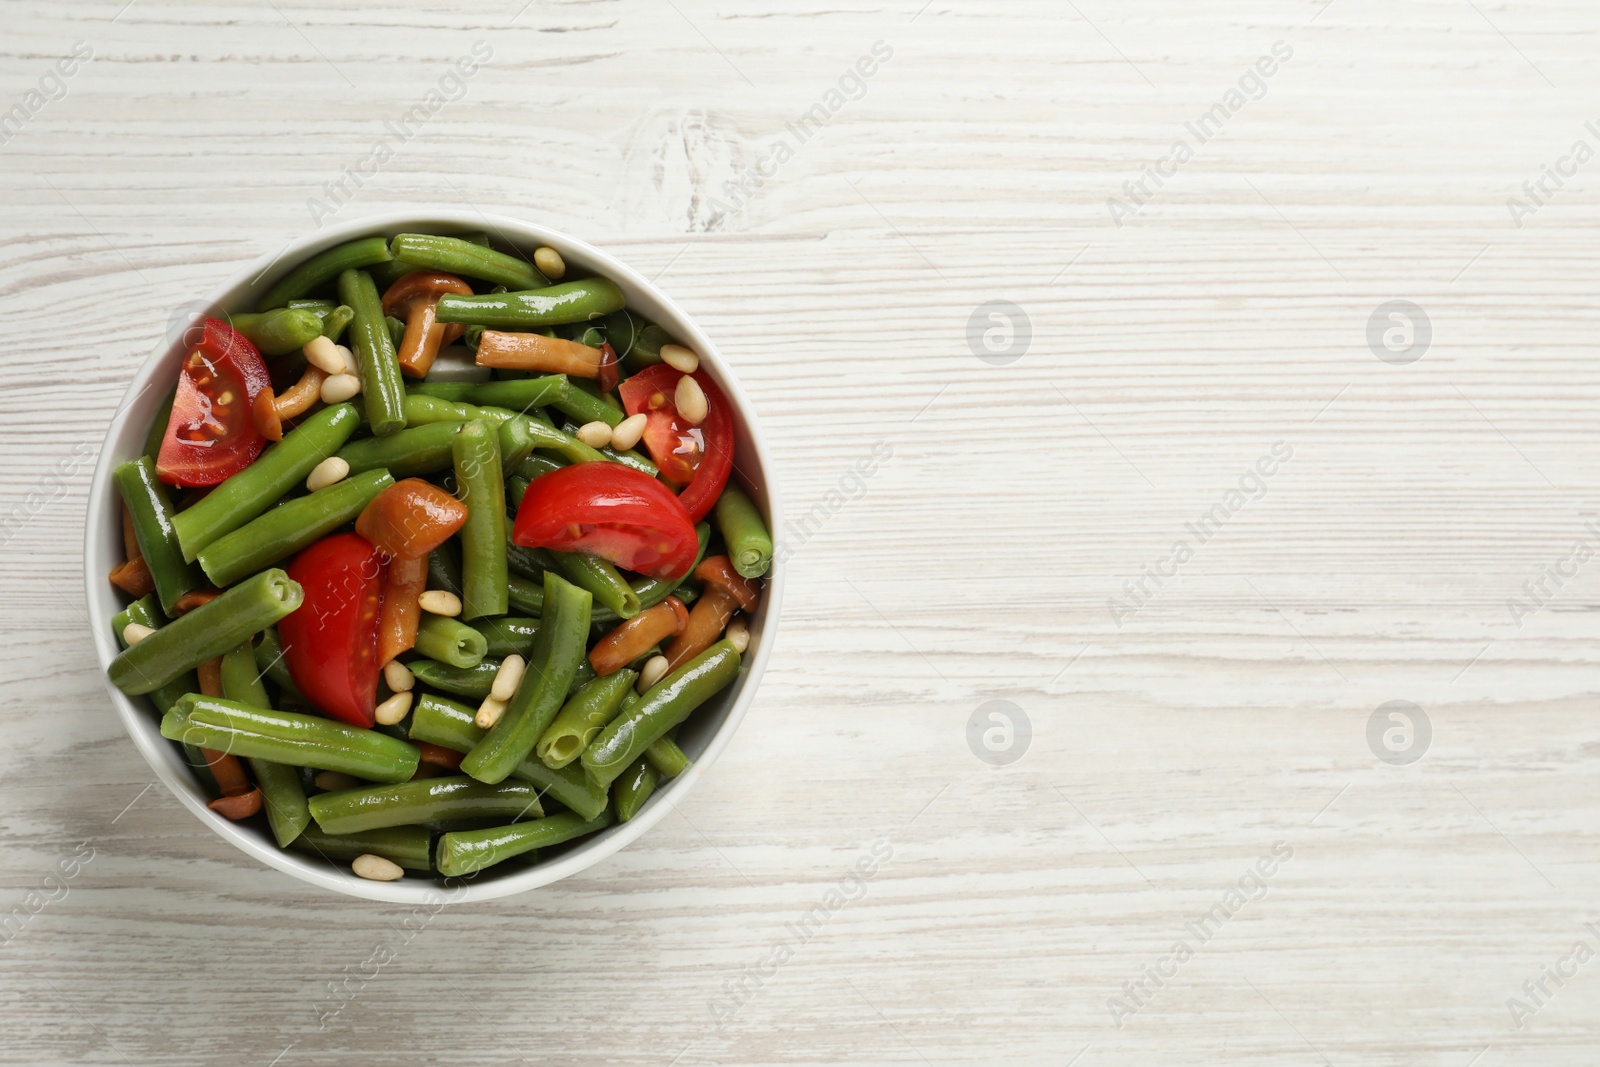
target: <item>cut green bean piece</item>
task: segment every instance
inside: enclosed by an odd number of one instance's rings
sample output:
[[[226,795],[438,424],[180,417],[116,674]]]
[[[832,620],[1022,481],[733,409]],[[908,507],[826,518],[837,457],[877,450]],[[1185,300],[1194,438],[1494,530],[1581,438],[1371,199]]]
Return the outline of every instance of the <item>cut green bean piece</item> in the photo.
[[[336,404],[309,416],[279,443],[263,452],[250,466],[228,478],[197,503],[173,516],[172,523],[187,562],[193,562],[201,551],[221,537],[240,528],[273,506],[325,459],[339,451],[358,426],[361,418],[351,404]]]
[[[373,470],[346,478],[317,492],[282,503],[234,532],[212,543],[199,556],[199,564],[213,584],[223,587],[290,556],[356,518],[370,501],[394,483],[387,470]]]
[[[553,846],[598,831],[612,824],[613,816],[608,811],[588,821],[573,811],[528,822],[481,830],[452,832],[442,835],[437,846],[437,863],[440,873],[449,876],[464,876],[540,848]]]
[[[423,612],[419,623],[415,648],[419,654],[457,668],[464,669],[475,667],[485,658],[488,642],[481,633],[455,618]]]
[[[486,656],[498,659],[514,654],[527,658],[531,653],[538,629],[539,619],[530,617],[504,616],[499,618],[481,619],[472,624],[483,635],[487,644]]]
[[[146,456],[123,464],[116,468],[113,477],[131,515],[139,549],[153,580],[163,611],[174,615],[176,602],[185,594],[199,588],[203,584],[195,567],[185,560],[173,526],[174,513],[166,488],[157,478],[153,462]]]
[[[613,787],[613,802],[617,820],[624,823],[631,820],[653,793],[660,779],[660,774],[647,758],[641,757],[628,767]]]
[[[307,799],[296,769],[280,763],[252,757],[249,761],[255,782],[261,793],[270,828],[279,847],[284,848],[303,831],[310,821]],[[261,708],[271,708],[249,641],[223,655],[220,672],[223,698]]]
[[[468,752],[488,732],[475,726],[473,710],[457,702],[425,693],[418,701],[412,713],[410,732],[411,740],[434,744],[457,752]],[[587,780],[580,767],[571,766],[557,770],[549,768],[531,754],[511,772],[512,777],[534,784],[545,794],[586,819],[595,817],[605,810],[607,799],[606,791]]]
[[[437,309],[438,321],[498,328],[522,329],[590,321],[621,309],[626,299],[620,288],[609,279],[597,276],[539,288],[495,294],[469,296],[446,294],[440,298]]]
[[[166,622],[154,597],[146,596],[130,604],[113,618],[112,625],[120,647],[127,647],[122,635],[127,625],[131,622],[156,629]],[[191,672],[147,694],[158,713],[165,715],[183,695],[200,689],[195,674]],[[190,745],[182,745],[186,760],[208,794],[215,796],[220,792],[208,762],[197,747]]]
[[[670,734],[672,730],[668,735],[659,738],[646,749],[645,756],[663,778],[674,778],[690,766],[691,762]]]
[[[514,573],[530,580],[542,583],[544,573],[551,568],[548,553],[543,550],[517,545],[513,541],[507,545],[508,565]]]
[[[730,480],[715,506],[715,516],[734,569],[744,578],[760,578],[770,567],[774,548],[773,539],[759,511],[744,491]]]
[[[298,851],[313,854],[340,865],[347,865],[363,854],[379,855],[406,869],[428,871],[433,870],[430,852],[433,834],[424,827],[414,826],[394,827],[348,835],[328,835],[315,826],[309,826],[288,846]]]
[[[255,650],[256,662],[259,671],[279,686],[283,693],[300,700],[304,699],[293,681],[284,658],[284,654],[280,639],[274,627],[267,627],[261,634]]]
[[[567,379],[564,375],[548,375],[524,379],[495,381],[473,384],[466,398],[475,404],[501,407],[515,412],[524,413],[530,408],[541,407],[551,404],[555,396],[563,389]]]
[[[175,389],[169,393],[159,409],[147,435],[142,455],[154,462],[157,458],[169,424],[176,391]]]
[[[127,695],[148,694],[192,670],[201,663],[222,655],[298,608],[303,601],[303,589],[278,568],[262,572],[165,625],[118,655],[107,670],[111,681]]]
[[[506,502],[498,433],[490,422],[475,420],[460,428],[454,443],[454,459],[459,499],[467,506],[468,516],[460,531],[462,547],[462,618],[468,620],[485,616],[504,615],[508,609],[506,546],[507,540]]]
[[[370,275],[363,271],[351,269],[339,274],[339,290],[341,301],[356,313],[351,325],[352,347],[361,371],[362,393],[366,411],[373,433],[381,438],[405,428],[404,401],[405,395],[394,342],[384,318],[380,296]]]
[[[303,296],[335,280],[344,270],[366,267],[393,260],[387,243],[383,237],[372,237],[355,241],[329,249],[305,261],[276,283],[257,304],[258,310],[267,310],[284,306],[292,299]]]
[[[622,669],[602,678],[598,677],[585,684],[569,697],[549,727],[544,731],[535,748],[535,755],[548,766],[557,769],[564,767],[576,760],[599,733],[618,713],[638,676],[634,670]]]
[[[162,736],[247,758],[260,758],[293,766],[342,772],[372,781],[390,783],[408,781],[415,773],[420,755],[415,745],[374,730],[361,729],[318,716],[257,708],[239,702],[188,693],[161,719]]]
[[[324,316],[334,310],[336,306],[335,301],[319,298],[296,298],[288,301],[285,306],[290,309],[313,311],[320,316]]]
[[[350,834],[388,827],[456,820],[493,820],[497,823],[544,816],[536,788],[526,783],[509,781],[490,786],[464,776],[431,778],[390,785],[342,790],[316,795],[309,803],[310,813],[324,833]]]
[[[459,554],[453,542],[447,541],[429,554],[428,579],[428,588],[447,591],[460,597],[462,591],[461,584],[462,578]]]
[[[323,317],[321,335],[338,342],[348,327],[354,320],[355,312],[350,306],[341,304],[330,311],[327,315]]]
[[[648,690],[643,698],[612,721],[582,754],[582,765],[587,775],[598,784],[608,785],[618,777],[658,739],[684,720],[698,707],[732,682],[740,671],[740,655],[726,640],[716,643]]]
[[[551,400],[550,404],[576,421],[580,425],[595,421],[600,421],[614,427],[626,417],[623,412],[613,407],[594,395],[567,380],[558,394]]]
[[[396,479],[431,474],[451,468],[453,464],[453,442],[455,433],[464,423],[460,421],[428,424],[402,430],[385,437],[371,437],[351,442],[338,451],[338,456],[349,464],[352,474],[377,469],[386,469]]]
[[[630,585],[624,580],[615,565],[606,560],[594,556],[550,550],[547,554],[551,561],[551,565],[563,578],[592,594],[596,604],[609,610],[625,621],[641,611],[640,598]]]
[[[550,283],[532,264],[527,261],[460,238],[423,234],[400,234],[393,239],[390,246],[394,258],[433,270],[480,279],[518,290],[545,288]]]
[[[508,608],[525,615],[542,615],[545,600],[542,574],[538,581],[533,581],[516,574],[508,574],[507,581]]]
[[[495,676],[501,665],[501,660],[485,658],[477,664],[464,668],[431,659],[416,659],[407,664],[420,684],[455,695],[480,700],[489,695]]]
[[[323,333],[323,319],[312,310],[279,308],[261,313],[240,313],[229,316],[230,325],[254,345],[262,355],[272,358],[300,351],[306,343]]]
[[[585,662],[592,595],[555,574],[547,573],[544,580],[544,607],[535,646],[522,679],[501,718],[462,761],[461,770],[479,780],[494,783],[503,780],[528,755],[560,709],[580,663]]]

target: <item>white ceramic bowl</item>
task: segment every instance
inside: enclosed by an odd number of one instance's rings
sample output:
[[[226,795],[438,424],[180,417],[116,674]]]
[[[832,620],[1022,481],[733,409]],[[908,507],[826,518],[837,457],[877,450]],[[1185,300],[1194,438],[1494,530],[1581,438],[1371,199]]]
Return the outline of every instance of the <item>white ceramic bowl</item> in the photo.
[[[302,881],[353,896],[384,902],[425,904],[490,899],[541,887],[591,866],[638,838],[680,801],[726,745],[753,699],[774,638],[783,585],[783,564],[775,559],[751,627],[751,644],[743,674],[732,687],[699,709],[681,731],[677,742],[694,761],[690,769],[658,790],[635,819],[551,852],[528,867],[512,863],[446,886],[442,879],[412,876],[388,883],[363,880],[320,859],[277,848],[262,825],[234,823],[214,813],[176,745],[160,737],[157,714],[145,698],[130,699],[107,682],[112,703],[141,754],[173,794],[201,821],[243,852]],[[701,354],[702,363],[736,407],[736,472],[777,531],[782,524],[772,465],[748,402],[714,344],[677,305],[641,274],[597,248],[553,230],[508,218],[464,212],[440,211],[379,216],[317,231],[260,260],[225,281],[192,309],[246,310],[282,274],[305,259],[332,246],[363,237],[407,232],[456,233],[489,230],[495,246],[531,257],[536,246],[550,245],[578,272],[598,272],[616,281],[625,292],[628,305]],[[104,576],[123,559],[119,501],[110,473],[118,464],[141,453],[149,427],[184,358],[180,327],[137,371],[106,434],[91,487],[86,523],[85,578],[90,617],[95,620],[94,637],[102,672],[119,651],[109,623],[124,602]]]

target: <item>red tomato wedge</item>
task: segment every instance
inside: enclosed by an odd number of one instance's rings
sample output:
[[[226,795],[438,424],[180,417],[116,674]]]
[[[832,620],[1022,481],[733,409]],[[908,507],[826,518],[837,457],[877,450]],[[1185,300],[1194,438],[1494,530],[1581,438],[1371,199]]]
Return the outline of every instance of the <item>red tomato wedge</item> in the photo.
[[[692,518],[669,488],[641,472],[614,462],[591,462],[550,471],[531,482],[514,522],[513,540],[518,545],[589,554],[608,560],[620,567],[660,579],[674,579],[686,574],[698,551],[698,541]]]
[[[708,415],[698,427],[679,416],[673,398],[682,373],[665,364],[656,364],[623,381],[617,390],[629,415],[644,413],[648,416],[643,441],[667,482],[683,487],[679,498],[693,522],[697,522],[713,507],[731,473],[734,447],[731,405],[718,386],[701,370],[691,375],[701,387],[708,401]]]
[[[297,688],[317,709],[345,723],[370,728],[375,724],[375,701],[379,670],[377,657],[381,564],[379,554],[367,540],[351,532],[327,537],[303,550],[287,567],[287,573],[305,590],[302,606],[277,624],[286,664]]]
[[[271,385],[268,371],[254,345],[222,321],[205,319],[200,343],[184,358],[171,415],[157,458],[157,473],[164,483],[189,487],[214,486],[251,464],[266,444],[251,415],[257,396]]]

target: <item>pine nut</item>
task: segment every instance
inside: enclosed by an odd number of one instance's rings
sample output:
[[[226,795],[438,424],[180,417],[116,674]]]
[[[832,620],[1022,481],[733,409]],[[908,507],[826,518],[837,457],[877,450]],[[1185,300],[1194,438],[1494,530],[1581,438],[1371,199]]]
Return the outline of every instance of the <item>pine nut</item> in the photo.
[[[521,655],[513,654],[504,658],[491,686],[490,698],[503,703],[510,701],[520,683],[525,670],[525,660]]]
[[[442,590],[427,590],[419,596],[419,607],[430,614],[451,617],[459,616],[464,608],[458,595]]]
[[[641,412],[625,419],[611,430],[611,443],[613,448],[622,451],[634,448],[640,441],[648,422],[648,415]]]
[[[343,361],[345,373],[360,377],[361,373],[359,364],[353,352],[349,347],[342,345],[335,345]]]
[[[662,361],[674,369],[684,374],[691,374],[698,369],[700,360],[698,355],[692,350],[684,346],[673,344],[666,344],[661,346],[659,353]]]
[[[323,402],[329,404],[341,403],[349,400],[360,393],[362,389],[361,379],[356,375],[348,373],[336,373],[324,380],[320,390],[320,396]]]
[[[744,618],[740,617],[730,622],[726,629],[724,637],[740,655],[744,654],[749,646],[750,638],[748,626]]]
[[[412,700],[412,692],[399,692],[377,705],[375,712],[375,719],[378,724],[385,725],[395,725],[402,721],[409,712]]]
[[[473,723],[480,729],[490,729],[498,722],[503,715],[507,707],[507,702],[495,698],[491,696],[484,699],[477,710]]]
[[[383,674],[386,683],[393,692],[398,693],[411,691],[415,683],[414,675],[405,665],[397,660],[393,660],[384,667]]]
[[[554,248],[547,246],[540,246],[535,250],[533,260],[535,267],[552,282],[560,280],[564,275],[566,271],[564,260]]]
[[[674,402],[679,414],[692,425],[698,425],[704,421],[708,413],[708,401],[702,388],[694,378],[686,375],[680,378],[675,391]]]
[[[636,688],[638,692],[643,693],[652,687],[666,675],[669,662],[665,655],[656,655],[647,661],[641,669]]]
[[[597,420],[583,425],[576,432],[576,437],[583,443],[592,448],[599,449],[611,444],[613,438],[612,429],[607,423]]]
[[[366,880],[383,881],[393,881],[401,879],[404,873],[402,868],[386,858],[372,854],[364,854],[357,857],[352,864],[352,870],[354,874]]]
[[[154,628],[140,624],[131,622],[125,626],[121,636],[125,644],[130,647],[150,636],[156,632]]]
[[[317,788],[324,791],[336,791],[352,788],[360,784],[358,779],[345,773],[325,770],[316,774],[313,780]]]
[[[346,363],[338,345],[327,336],[318,336],[302,347],[303,354],[310,364],[330,375],[345,373]]]
[[[320,462],[309,474],[305,483],[308,490],[313,493],[342,481],[349,474],[350,468],[348,462],[336,456],[332,456]]]

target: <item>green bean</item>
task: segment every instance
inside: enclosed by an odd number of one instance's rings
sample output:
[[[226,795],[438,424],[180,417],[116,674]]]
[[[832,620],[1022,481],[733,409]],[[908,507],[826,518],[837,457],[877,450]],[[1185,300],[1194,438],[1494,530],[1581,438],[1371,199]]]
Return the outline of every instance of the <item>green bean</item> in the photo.
[[[408,428],[447,422],[461,423],[475,418],[475,408],[471,405],[409,390],[403,404]]]
[[[744,578],[759,578],[770,568],[774,547],[772,537],[759,511],[742,489],[730,480],[723,490],[715,506],[715,516],[734,569]]]
[[[532,454],[539,442],[541,426],[533,420],[516,414],[512,418],[501,422],[498,429],[499,443],[503,471],[517,468]]]
[[[388,827],[454,820],[490,819],[499,821],[542,817],[544,813],[534,786],[514,781],[489,786],[464,776],[431,778],[385,786],[355,788],[320,794],[309,801],[310,813],[324,833],[350,834]]]
[[[306,796],[295,768],[264,759],[251,758],[249,762],[255,781],[261,793],[269,824],[279,848],[285,847],[303,831],[310,822]],[[240,703],[270,709],[271,705],[257,668],[251,643],[247,642],[223,655],[220,672],[223,697]]]
[[[592,596],[586,591],[549,572],[544,577],[544,604],[538,636],[524,675],[502,717],[462,761],[461,769],[481,781],[496,783],[504,779],[528,755],[560,709],[580,662],[586,662],[586,649]]]
[[[285,307],[296,310],[311,310],[320,316],[324,316],[333,311],[337,305],[333,300],[318,298],[298,298],[287,301]]]
[[[530,482],[544,474],[560,468],[566,464],[538,454],[534,454],[525,459],[516,470],[517,475]]]
[[[543,847],[550,847],[600,830],[611,824],[614,818],[608,811],[588,821],[572,811],[524,823],[480,830],[450,832],[442,835],[437,846],[437,863],[440,873],[450,876],[467,875]]]
[[[442,590],[461,596],[461,564],[458,552],[452,542],[447,541],[429,554],[428,577],[428,588]]]
[[[605,316],[601,324],[607,339],[620,360],[625,360],[633,348],[637,334],[646,323],[642,318],[636,319],[633,313],[624,308]]]
[[[393,316],[385,316],[383,320],[392,348],[398,351],[402,344],[406,325],[404,321]]]
[[[415,647],[419,654],[458,668],[472,668],[484,660],[488,643],[482,634],[457,619],[423,612],[419,623]]]
[[[315,826],[309,826],[288,846],[298,851],[313,853],[331,862],[347,864],[364,854],[374,854],[390,860],[403,868],[422,871],[432,871],[431,855],[432,833],[424,827],[414,826],[395,827],[349,835],[328,835]]]
[[[613,802],[617,820],[624,823],[631,820],[653,793],[660,779],[660,774],[646,757],[642,756],[629,766],[615,783],[613,790]]]
[[[165,487],[156,476],[154,464],[147,455],[116,467],[113,476],[131,515],[139,549],[152,578],[164,612],[173,615],[178,599],[202,585],[198,572],[184,557],[173,528],[173,509]]]
[[[484,637],[487,643],[487,656],[498,659],[514,654],[526,657],[530,655],[538,629],[538,618],[503,616],[478,620],[473,625]]]
[[[573,762],[601,730],[621,710],[624,698],[631,689],[638,676],[636,671],[622,669],[602,678],[598,677],[588,682],[569,697],[551,724],[543,733],[535,747],[536,756],[549,767],[559,769]]]
[[[525,615],[542,614],[545,601],[542,578],[537,582],[529,580],[519,575],[508,573],[507,580],[508,610],[514,610]]]
[[[257,708],[239,702],[192,693],[185,696],[161,719],[162,736],[249,758],[260,758],[294,766],[336,771],[377,782],[394,783],[410,780],[416,770],[420,754],[414,745],[374,730],[363,729],[317,716]]]
[[[513,572],[525,578],[542,583],[544,572],[552,568],[548,553],[543,550],[521,546],[512,542],[507,544],[508,565]]]
[[[279,308],[261,313],[239,313],[229,316],[230,325],[254,345],[264,357],[277,357],[300,351],[307,342],[322,334],[323,320],[312,310]]]
[[[331,248],[305,261],[276,283],[257,304],[258,309],[262,311],[284,306],[292,299],[303,296],[334,280],[345,270],[365,267],[387,262],[393,258],[383,237],[370,237]]]
[[[608,279],[597,276],[538,288],[495,294],[469,296],[446,294],[438,301],[437,315],[440,322],[518,329],[589,321],[620,309],[626,300],[619,286]]]
[[[442,690],[455,695],[481,700],[489,695],[495,676],[501,665],[501,660],[485,658],[477,664],[464,668],[430,659],[417,659],[406,664],[419,682],[431,688]]]
[[[130,696],[149,693],[189,672],[201,663],[223,654],[298,608],[304,599],[301,587],[278,568],[262,572],[165,625],[118,655],[107,670],[112,683]]]
[[[694,562],[684,575],[676,579],[641,578],[632,583],[632,587],[640,601],[641,609],[651,607],[663,601],[678,590],[704,558],[709,544],[711,529],[708,523],[702,522],[696,525],[698,547]]]
[[[342,304],[332,309],[323,319],[321,334],[333,341],[338,342],[348,326],[353,322],[355,315],[354,309],[347,305]]]
[[[113,618],[112,625],[120,647],[127,647],[122,635],[129,622],[158,629],[165,621],[154,596],[146,596],[130,604]],[[191,672],[147,694],[158,713],[163,714],[170,710],[183,695],[199,690],[197,676]],[[197,747],[190,745],[182,745],[186,759],[207,792],[215,796],[220,792],[208,762]]]
[[[396,479],[433,473],[450,468],[453,462],[452,443],[462,421],[428,424],[402,430],[385,437],[366,438],[346,444],[337,454],[349,464],[352,474],[377,469],[386,469]]]
[[[459,238],[422,234],[400,234],[393,239],[390,245],[394,258],[433,270],[480,279],[515,289],[534,289],[549,286],[548,280],[528,261]]]
[[[223,587],[292,555],[359,516],[369,502],[394,483],[387,470],[374,470],[348,477],[335,484],[279,505],[242,527],[210,544],[199,556],[199,564],[213,584]]]
[[[353,309],[355,316],[351,324],[352,347],[360,367],[365,409],[374,434],[383,437],[405,428],[403,405],[405,394],[396,352],[396,345],[384,320],[380,297],[370,275],[352,268],[339,274],[339,291],[342,302]]]
[[[470,403],[471,392],[480,383],[465,381],[426,381],[409,381],[406,386],[408,397],[417,396],[426,396],[458,403]]]
[[[474,710],[457,702],[424,693],[415,706],[411,718],[410,737],[415,741],[430,743],[455,751],[467,752],[488,732],[476,727]],[[606,808],[606,791],[587,780],[579,767],[571,766],[557,770],[549,768],[531,754],[511,772],[511,777],[534,784],[546,794],[584,818],[594,818]]]
[[[645,757],[663,778],[674,778],[690,766],[691,761],[678,745],[672,735],[676,732],[675,728],[666,735],[659,738],[646,749]]]
[[[159,408],[147,434],[142,454],[153,461],[157,459],[162,444],[165,438],[177,390],[173,389],[167,396]]]
[[[580,758],[586,774],[599,785],[608,785],[672,727],[682,722],[698,707],[733,681],[740,671],[740,654],[725,640],[717,643],[667,676],[646,692],[643,698],[607,726]]]
[[[653,478],[659,476],[659,469],[653,462],[635,450],[619,451],[608,445],[598,449],[604,459],[631,467]],[[580,426],[569,420],[562,428],[562,432],[571,435],[575,435]]]
[[[530,484],[525,478],[514,476],[507,479],[507,494],[510,513],[514,515],[519,512],[523,501]],[[513,562],[512,570],[518,570]]]
[[[339,451],[361,420],[353,405],[337,403],[306,418],[278,444],[266,450],[252,464],[223,482],[196,504],[174,515],[172,522],[186,561],[193,562],[201,551],[221,537],[245,525],[279,501],[295,485],[304,480],[318,463]]]
[[[631,618],[641,610],[640,598],[623,578],[614,564],[595,556],[549,550],[548,555],[553,569],[568,581],[590,593],[597,604],[609,610],[622,619]]]
[[[525,412],[530,408],[549,405],[568,379],[563,375],[548,375],[532,378],[474,383],[467,397],[475,404],[496,406],[518,412]]]
[[[567,380],[558,394],[549,403],[581,425],[594,421],[601,421],[614,427],[626,417],[623,412],[606,403],[601,399]]]
[[[255,650],[256,661],[258,670],[277,685],[286,694],[301,700],[305,699],[293,682],[284,658],[284,654],[280,639],[274,627],[267,627],[261,634]]]
[[[454,459],[459,498],[468,508],[468,516],[460,532],[463,553],[462,619],[505,614],[508,609],[506,546],[507,532],[505,493],[498,434],[491,423],[476,419],[462,427],[454,440]]]
[[[586,655],[580,661],[572,681],[569,685],[566,696],[569,696],[576,692],[579,688],[596,678],[597,674]]]

